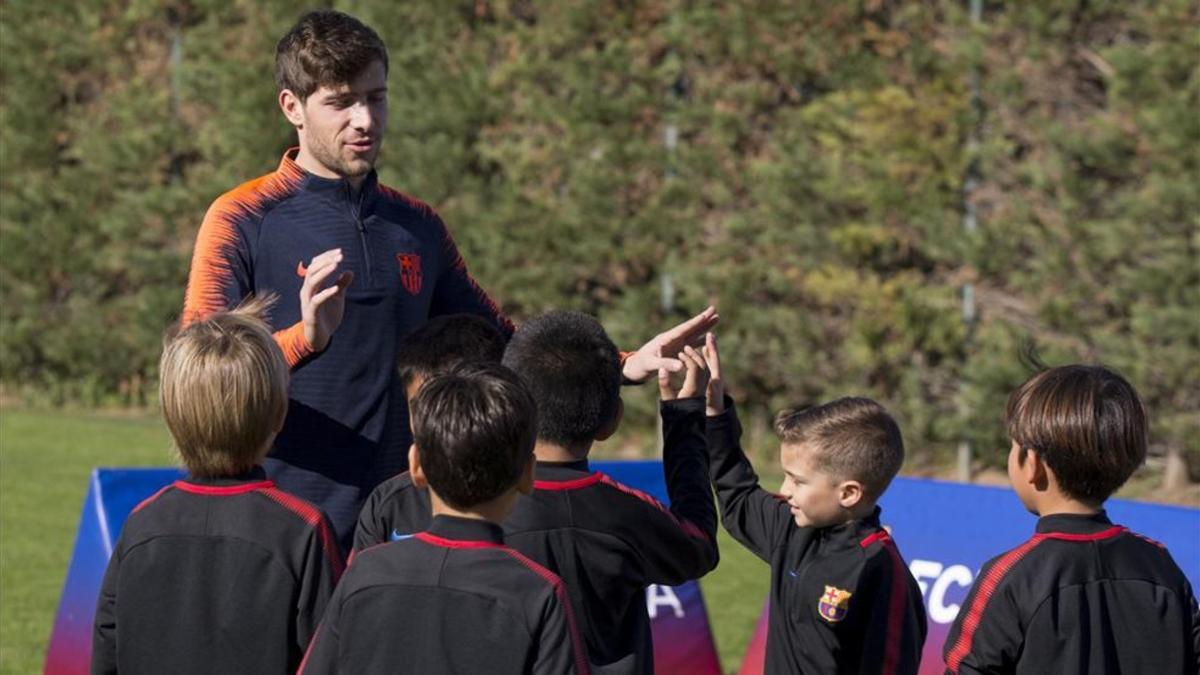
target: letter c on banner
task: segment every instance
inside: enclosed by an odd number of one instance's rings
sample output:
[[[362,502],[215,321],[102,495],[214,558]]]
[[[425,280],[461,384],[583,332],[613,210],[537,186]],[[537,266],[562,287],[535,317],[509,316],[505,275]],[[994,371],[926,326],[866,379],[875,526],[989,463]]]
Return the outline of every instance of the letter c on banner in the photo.
[[[938,576],[931,589],[928,604],[929,616],[935,623],[948,624],[954,621],[960,609],[960,604],[945,604],[945,596],[950,584],[956,584],[963,587],[969,587],[975,577],[969,568],[962,565],[953,565],[948,567]]]

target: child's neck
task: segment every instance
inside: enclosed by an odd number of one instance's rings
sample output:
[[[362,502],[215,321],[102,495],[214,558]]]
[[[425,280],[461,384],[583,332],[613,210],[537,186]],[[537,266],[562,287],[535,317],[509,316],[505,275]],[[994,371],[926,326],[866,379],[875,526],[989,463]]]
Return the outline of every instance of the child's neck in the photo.
[[[535,445],[535,456],[537,461],[548,462],[574,462],[587,458],[592,444],[587,443],[575,448],[560,445],[538,440]]]
[[[455,508],[445,503],[434,491],[430,490],[431,509],[434,516],[443,515],[475,520],[485,521],[500,525],[512,509],[516,494],[515,490],[490,501],[479,504],[466,509]]]
[[[1035,512],[1040,517],[1055,515],[1095,515],[1102,510],[1103,503],[1089,503],[1049,491],[1040,495]]]

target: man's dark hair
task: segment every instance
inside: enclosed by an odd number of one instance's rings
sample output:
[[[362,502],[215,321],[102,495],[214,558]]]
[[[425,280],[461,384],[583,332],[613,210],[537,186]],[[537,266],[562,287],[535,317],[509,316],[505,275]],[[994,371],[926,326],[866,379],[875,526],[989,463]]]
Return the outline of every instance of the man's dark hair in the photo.
[[[1034,375],[1010,395],[1005,414],[1008,435],[1020,446],[1019,459],[1023,463],[1030,448],[1034,449],[1053,473],[1061,490],[1072,498],[1095,503],[1102,502],[1120,487],[1144,461],[1147,449],[1148,421],[1144,406],[1133,386],[1116,372],[1101,366],[1068,365],[1048,369]]]
[[[536,440],[537,410],[529,391],[513,372],[499,363],[482,363],[463,364],[426,382],[412,402],[413,435],[424,473],[432,490],[452,508],[466,509],[499,497],[517,483],[526,464],[531,460]]]
[[[335,87],[352,82],[374,61],[381,61],[386,73],[388,62],[386,46],[375,31],[352,16],[332,10],[319,10],[304,14],[278,43],[276,54],[276,82],[279,90],[291,90],[302,102],[321,86]]]
[[[903,463],[905,452],[901,432],[895,420],[882,405],[868,398],[844,397],[818,406],[788,409],[780,412],[775,419],[775,430],[783,444],[803,444],[811,448],[815,468],[840,480],[855,480],[861,483],[866,497],[874,500],[883,494]]]
[[[583,313],[570,311],[553,311],[527,321],[514,335],[505,351],[503,362],[517,373],[528,386],[538,406],[539,418],[538,439],[568,448],[577,447],[595,440],[598,434],[615,420],[620,404],[621,367],[618,350],[595,318]]]
[[[470,361],[481,361],[500,363],[505,349],[504,337],[492,323],[480,316],[469,314],[455,314],[435,317],[407,336],[400,343],[397,359],[397,371],[402,386],[406,388],[417,378],[427,379],[439,373],[447,371],[459,364]]]

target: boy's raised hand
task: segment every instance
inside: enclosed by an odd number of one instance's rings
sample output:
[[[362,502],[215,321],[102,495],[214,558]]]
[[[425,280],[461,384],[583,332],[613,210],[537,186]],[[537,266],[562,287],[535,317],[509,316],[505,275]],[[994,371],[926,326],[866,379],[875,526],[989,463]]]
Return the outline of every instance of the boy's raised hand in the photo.
[[[708,366],[708,373],[709,377],[706,389],[706,416],[716,416],[722,414],[725,409],[724,402],[725,390],[722,378],[719,354],[717,346],[717,339],[715,333],[709,332],[705,337],[705,343],[703,351],[704,359]]]
[[[683,382],[678,391],[673,391],[670,371],[660,366],[658,370],[658,380],[661,400],[667,401],[701,396],[706,389],[709,377],[708,367],[702,354],[689,345],[685,347],[679,355],[679,360],[683,363],[686,370]]]
[[[665,368],[669,372],[678,372],[686,366],[678,357],[685,346],[702,344],[703,335],[718,323],[719,315],[715,307],[710,306],[692,318],[656,336],[626,358],[623,368],[623,376],[630,382],[641,382],[661,368]]]

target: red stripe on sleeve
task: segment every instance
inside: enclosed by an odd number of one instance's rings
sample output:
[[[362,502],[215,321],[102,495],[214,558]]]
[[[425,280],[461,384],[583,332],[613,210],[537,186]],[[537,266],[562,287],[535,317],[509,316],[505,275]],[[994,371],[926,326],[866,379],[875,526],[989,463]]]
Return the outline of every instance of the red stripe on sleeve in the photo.
[[[298,515],[307,523],[316,529],[323,548],[333,570],[335,583],[339,578],[344,570],[344,563],[339,549],[335,541],[331,530],[324,516],[316,507],[304,500],[276,488],[262,488],[261,493]]]
[[[908,591],[905,566],[893,542],[887,534],[883,531],[882,544],[892,560],[892,587],[890,596],[887,626],[885,640],[886,645],[883,672],[888,675],[893,675],[899,671],[900,649],[903,636],[903,621]]]
[[[575,658],[576,670],[579,675],[587,675],[590,671],[583,640],[574,615],[573,609],[561,578],[548,569],[544,567],[515,550],[506,546],[501,549],[550,583],[566,615]]]
[[[976,595],[963,622],[960,634],[952,649],[947,653],[946,663],[948,671],[957,674],[962,661],[970,653],[973,637],[988,603],[999,584],[1016,563],[1043,541],[1046,537],[1035,536],[1020,546],[1003,555],[989,571],[979,583],[979,591]]]
[[[665,515],[669,517],[688,535],[709,542],[713,541],[706,533],[693,523],[678,517],[652,496],[644,492],[625,485],[606,475],[600,473],[600,482],[625,493],[629,494],[654,507]]]
[[[168,490],[175,486],[171,484],[160,489],[152,495],[145,499],[135,506],[131,513],[135,513],[137,512],[158,498]]]

